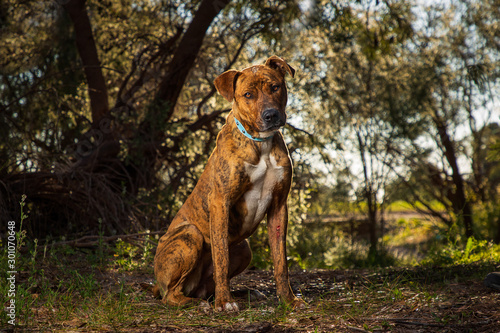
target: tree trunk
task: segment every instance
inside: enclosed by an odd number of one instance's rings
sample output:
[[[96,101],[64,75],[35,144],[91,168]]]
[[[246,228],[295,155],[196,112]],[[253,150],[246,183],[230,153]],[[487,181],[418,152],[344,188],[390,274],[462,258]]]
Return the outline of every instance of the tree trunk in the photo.
[[[467,200],[464,187],[464,181],[459,169],[455,149],[448,133],[446,124],[436,116],[433,119],[436,125],[438,131],[438,135],[442,145],[444,148],[444,153],[447,161],[452,171],[452,180],[455,188],[453,193],[450,193],[449,197],[452,202],[453,209],[459,221],[462,222],[465,230],[465,237],[468,238],[473,236],[473,226],[472,209],[469,201]]]
[[[85,0],[71,0],[62,5],[70,17],[73,23],[75,31],[76,44],[83,66],[88,86],[88,90],[91,106],[93,128],[99,126],[101,119],[109,113],[108,95],[104,77],[102,73],[101,66],[98,56],[95,42],[93,37],[91,25],[85,6]]]
[[[213,21],[218,14],[229,2],[229,0],[203,0],[195,14],[191,23],[181,39],[168,66],[168,70],[160,84],[154,100],[148,109],[144,122],[140,124],[137,134],[140,138],[141,145],[131,148],[141,154],[140,164],[135,167],[143,172],[141,179],[141,186],[149,186],[156,172],[155,167],[161,158],[161,144],[164,140],[165,136],[165,127],[172,115],[179,96],[185,82],[190,71],[193,66],[204,39],[206,32]]]
[[[91,129],[80,138],[76,148],[76,156],[78,160],[77,168],[86,168],[91,170],[98,166],[101,161],[105,160],[108,165],[111,160],[115,163],[120,162],[114,160],[120,151],[120,143],[114,139],[108,100],[108,92],[98,56],[97,49],[93,36],[91,24],[85,5],[86,0],[71,0],[63,4],[73,23],[77,48],[83,67],[87,82],[91,108],[92,122]]]
[[[500,244],[500,217],[498,217],[497,220],[497,225],[498,227],[496,235],[494,241],[496,244]]]
[[[155,106],[162,105],[163,108],[152,107],[150,110],[153,114],[145,119],[152,120],[162,119],[165,121],[169,120],[174,110],[176,103],[190,70],[193,66],[204,39],[206,32],[214,19],[218,14],[229,2],[229,0],[203,0],[198,9],[191,23],[181,39],[172,59],[168,65],[169,69],[167,73],[161,82],[154,102]],[[158,133],[153,133],[153,137],[157,140],[162,140],[155,137],[162,134],[161,127],[153,126],[150,121],[142,125],[143,133],[150,133],[151,128],[159,129]],[[161,118],[158,114],[162,114]]]
[[[367,203],[368,211],[369,235],[370,239],[370,254],[373,255],[377,253],[378,247],[377,222],[377,204],[369,174],[368,173],[368,169],[367,162],[365,156],[365,146],[363,140],[359,131],[357,131],[357,136],[359,147],[360,156],[363,168],[364,179],[365,187],[365,191],[364,195],[366,199]]]

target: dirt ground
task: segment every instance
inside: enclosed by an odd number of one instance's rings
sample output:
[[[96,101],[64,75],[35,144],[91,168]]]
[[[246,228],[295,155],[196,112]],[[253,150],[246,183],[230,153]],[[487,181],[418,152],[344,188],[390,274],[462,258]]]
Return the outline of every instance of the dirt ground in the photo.
[[[277,298],[273,275],[270,271],[248,270],[232,281],[232,291],[241,308],[241,314],[233,314],[228,317],[220,316],[211,310],[189,309],[176,309],[175,314],[180,320],[159,321],[157,326],[149,326],[146,330],[140,323],[137,327],[121,328],[126,331],[149,332],[331,332],[500,332],[500,293],[484,287],[481,280],[475,277],[477,272],[474,266],[419,269],[397,269],[374,272],[370,270],[334,270],[295,271],[290,274],[291,283],[296,294],[308,301],[308,308],[299,310],[281,308]],[[128,275],[129,283],[139,292],[141,277]],[[200,318],[193,321],[194,325],[185,325],[185,316],[191,318],[200,315]],[[161,308],[166,309],[147,292],[147,299]],[[162,318],[161,309],[158,318]]]
[[[375,273],[369,270],[337,271],[321,270],[292,272],[290,278],[294,287],[309,303],[309,308],[303,311],[311,316],[300,315],[295,325],[269,326],[267,332],[294,332],[298,331],[319,332],[351,331],[360,332],[500,332],[500,293],[484,287],[481,280],[469,278],[474,272],[474,267],[455,267],[451,268],[434,268],[426,270],[409,270],[401,269]],[[235,289],[255,288],[269,297],[273,296],[275,291],[271,272],[249,271],[237,279],[233,285]],[[322,312],[322,307],[330,308],[330,311]],[[251,326],[241,331],[252,331]]]
[[[450,268],[404,269],[389,269],[376,272],[369,270],[320,270],[291,272],[290,278],[294,291],[308,302],[308,308],[299,310],[286,310],[282,313],[260,318],[258,314],[251,320],[241,315],[234,321],[222,320],[219,327],[205,326],[203,321],[193,327],[179,324],[151,327],[151,331],[162,332],[265,332],[500,332],[500,293],[483,286],[481,279],[476,278],[478,267],[472,266],[458,266]],[[239,304],[243,313],[257,308],[257,312],[272,313],[279,306],[272,271],[250,270],[232,280],[232,291]],[[196,316],[198,311],[192,309],[178,315]],[[216,314],[208,313],[212,320]]]

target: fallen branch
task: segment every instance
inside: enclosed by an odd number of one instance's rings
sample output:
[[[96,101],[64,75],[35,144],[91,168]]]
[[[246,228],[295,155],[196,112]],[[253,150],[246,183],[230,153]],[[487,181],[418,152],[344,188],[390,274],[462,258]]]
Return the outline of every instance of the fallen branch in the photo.
[[[420,326],[429,327],[434,327],[443,328],[447,326],[440,324],[430,323],[415,321],[411,321],[403,319],[397,319],[395,320],[388,320],[399,324],[408,325]]]
[[[418,321],[418,318],[361,318],[358,320],[367,321],[381,321],[392,322],[400,324],[409,325],[421,326],[430,327],[437,327],[441,328],[445,327],[445,325],[433,323],[430,323]]]
[[[347,328],[353,331],[357,332],[366,333],[371,332],[364,329],[351,326],[347,326]]]
[[[126,241],[131,240],[137,237],[150,236],[154,235],[163,234],[165,231],[156,231],[158,232],[140,233],[118,235],[103,237],[105,236],[98,236],[94,235],[90,236],[85,236],[75,240],[54,243],[48,246],[54,247],[59,246],[66,246],[82,248],[92,247],[96,246],[101,243],[107,243],[115,241],[119,239]],[[150,241],[147,239],[136,239],[142,241]]]
[[[363,317],[357,319],[361,321],[392,322],[397,324],[406,325],[410,325],[427,327],[448,328],[461,328],[463,329],[476,326],[488,325],[492,323],[492,320],[488,319],[482,321],[463,323],[465,324],[453,324],[455,323],[442,324],[425,322],[421,321],[421,318],[412,317],[400,318],[376,318]]]

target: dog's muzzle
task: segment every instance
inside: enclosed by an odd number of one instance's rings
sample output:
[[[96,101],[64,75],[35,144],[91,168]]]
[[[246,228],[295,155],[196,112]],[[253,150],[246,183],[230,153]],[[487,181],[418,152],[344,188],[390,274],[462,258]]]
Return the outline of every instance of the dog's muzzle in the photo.
[[[266,131],[276,129],[285,125],[286,121],[286,115],[278,110],[278,109],[273,108],[265,110],[262,114],[262,120],[264,124],[264,130]]]

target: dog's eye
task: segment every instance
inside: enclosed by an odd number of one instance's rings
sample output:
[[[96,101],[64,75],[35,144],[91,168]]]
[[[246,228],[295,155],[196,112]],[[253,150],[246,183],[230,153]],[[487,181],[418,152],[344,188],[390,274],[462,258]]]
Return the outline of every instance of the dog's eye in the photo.
[[[272,85],[271,88],[272,91],[275,92],[278,90],[279,90],[280,86],[275,84],[276,85]]]
[[[250,92],[246,92],[244,95],[244,97],[249,99],[252,98],[252,94]]]

